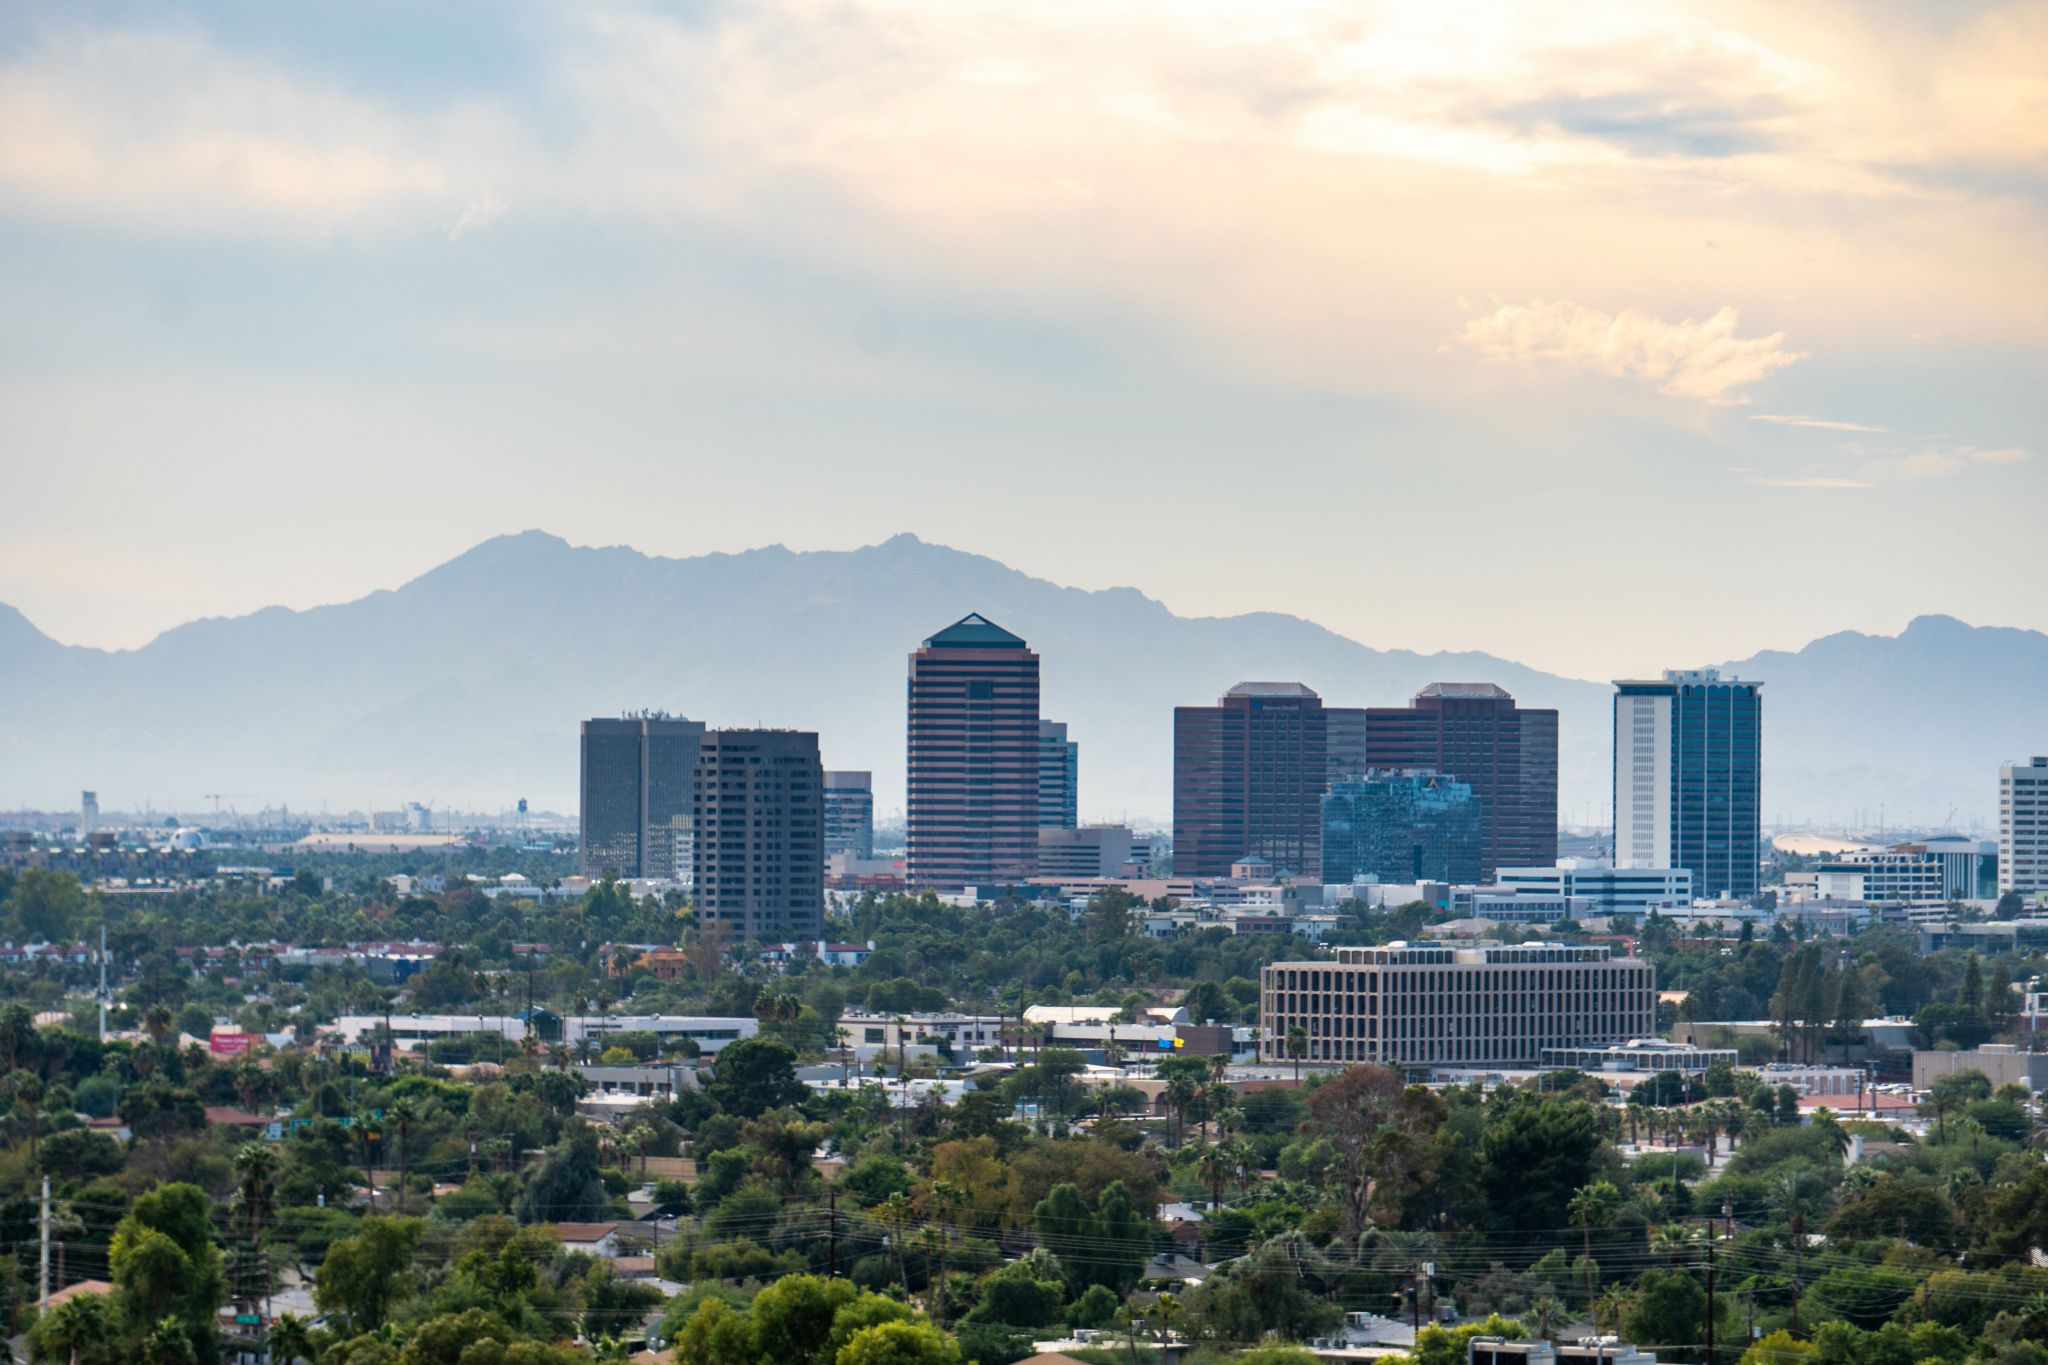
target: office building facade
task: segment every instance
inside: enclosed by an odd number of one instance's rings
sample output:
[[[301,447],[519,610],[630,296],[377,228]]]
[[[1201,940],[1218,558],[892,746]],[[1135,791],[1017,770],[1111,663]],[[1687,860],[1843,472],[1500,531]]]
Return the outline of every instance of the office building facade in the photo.
[[[824,775],[815,732],[755,730],[706,730],[694,775],[692,808],[695,905],[699,923],[730,942],[780,942],[821,936],[824,904]]]
[[[1362,779],[1335,783],[1321,801],[1321,879],[1326,885],[1370,880],[1385,883],[1445,882],[1470,885],[1481,878],[1485,826],[1471,785],[1431,771],[1370,772]]]
[[[1133,833],[1128,827],[1117,825],[1091,825],[1074,827],[1040,826],[1037,878],[1048,883],[1091,878],[1124,876],[1139,861]]]
[[[1039,657],[1019,638],[978,614],[971,614],[924,641],[909,661],[907,745],[907,877],[912,888],[946,890],[1027,883],[1037,865],[1039,814]]]
[[[1820,863],[1815,871],[1815,892],[1821,899],[1859,901],[1874,905],[1945,904],[1950,901],[1991,900],[1999,894],[1999,842],[1958,838],[1941,838],[1895,845],[1887,849]]]
[[[1276,1063],[1290,1061],[1289,1036],[1298,1027],[1306,1038],[1305,1062],[1323,1064],[1379,1063],[1383,1064],[1524,1067],[1537,1065],[1545,1049],[1599,1046],[1654,1034],[1656,993],[1653,967],[1640,959],[1610,957],[1604,947],[1563,944],[1532,945],[1397,943],[1381,947],[1339,947],[1334,960],[1273,963],[1261,971],[1261,1060]]]
[[[1755,896],[1761,874],[1761,683],[1721,677],[1717,669],[1666,672],[1662,680],[1626,680],[1615,683],[1613,769],[1615,864],[1618,868],[1683,868],[1691,873],[1696,897]]]
[[[847,854],[860,859],[871,859],[874,855],[873,793],[871,771],[827,770],[824,775],[825,851],[827,855]]]
[[[1565,903],[1574,913],[1609,914],[1622,913],[1643,914],[1652,909],[1667,910],[1691,907],[1692,881],[1689,871],[1673,868],[1617,868],[1605,860],[1565,859],[1552,866],[1501,868],[1496,883],[1520,896],[1554,898]]]
[[[2025,895],[2048,891],[2048,757],[2036,756],[2027,761],[2001,764],[1999,779],[1998,893],[2015,891]]]
[[[1321,800],[1328,783],[1327,718],[1317,693],[1297,682],[1246,682],[1233,687],[1213,706],[1181,706],[1174,712],[1174,871],[1185,877],[1227,877],[1232,865],[1248,857],[1262,857],[1281,873],[1312,874],[1321,866]]]
[[[584,721],[580,732],[580,857],[584,875],[688,882],[692,871],[691,821],[695,771],[705,726],[657,711]]]
[[[1041,828],[1075,829],[1078,824],[1078,744],[1068,739],[1066,724],[1041,719],[1038,724],[1038,823]]]
[[[1364,710],[1365,760],[1373,770],[1431,770],[1470,785],[1481,815],[1484,841],[1479,877],[1489,880],[1500,866],[1550,865],[1557,857],[1558,713],[1552,709],[1521,709],[1512,694],[1492,683],[1433,683],[1418,693],[1407,707],[1375,707]]]

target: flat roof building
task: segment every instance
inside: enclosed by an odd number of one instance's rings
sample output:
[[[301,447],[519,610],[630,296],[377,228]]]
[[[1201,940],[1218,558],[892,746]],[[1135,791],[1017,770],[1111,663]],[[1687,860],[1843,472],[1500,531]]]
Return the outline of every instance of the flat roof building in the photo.
[[[824,775],[825,849],[827,856],[846,854],[858,859],[872,859],[874,855],[873,793],[871,772],[863,770],[827,770]]]
[[[623,717],[591,719],[582,723],[580,754],[580,862],[585,875],[687,882],[692,872],[691,807],[695,769],[705,726],[701,723],[652,711]]]
[[[700,925],[726,933],[728,942],[816,938],[822,934],[824,907],[824,820],[823,775],[817,735],[809,731],[751,730],[706,730],[694,777],[694,898]]]
[[[2036,756],[2024,763],[2015,761],[2001,765],[1999,776],[1998,892],[2017,891],[2024,894],[2048,891],[2048,757]]]
[[[1626,680],[1615,682],[1613,750],[1614,864],[1619,868],[1683,868],[1691,873],[1695,897],[1746,898],[1756,895],[1761,877],[1761,684],[1723,676],[1715,669],[1666,672],[1662,680]]]
[[[1471,785],[1481,821],[1482,842],[1478,880],[1491,879],[1499,867],[1550,864],[1557,856],[1558,712],[1553,709],[1524,709],[1508,691],[1492,683],[1436,683],[1423,688],[1406,707],[1371,707],[1364,710],[1365,760],[1369,769],[1427,769]]]
[[[1174,708],[1173,863],[1176,876],[1221,877],[1246,856],[1261,856],[1280,871],[1314,876],[1321,865],[1321,802],[1328,783],[1327,757],[1328,721],[1319,695],[1299,682],[1245,682],[1232,687],[1215,705]]]
[[[1299,1027],[1305,1037],[1307,1063],[1340,1064],[1534,1066],[1545,1050],[1626,1042],[1655,1032],[1655,971],[1647,961],[1611,957],[1606,947],[1570,944],[1523,945],[1398,942],[1380,947],[1339,947],[1333,960],[1276,962],[1261,971],[1261,1058],[1278,1064],[1290,1060],[1289,1034]]]

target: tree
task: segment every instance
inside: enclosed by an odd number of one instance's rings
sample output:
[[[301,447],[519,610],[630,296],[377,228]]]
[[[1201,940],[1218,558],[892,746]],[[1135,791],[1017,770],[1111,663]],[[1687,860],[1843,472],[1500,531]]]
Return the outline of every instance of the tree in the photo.
[[[601,1218],[606,1206],[606,1196],[600,1175],[596,1134],[580,1125],[561,1143],[552,1149],[528,1180],[517,1205],[518,1220],[525,1223],[591,1221]]]
[[[834,1365],[960,1365],[960,1349],[954,1340],[926,1321],[902,1321],[885,1323],[861,1329],[837,1352]]]
[[[167,1183],[141,1196],[117,1226],[108,1252],[119,1313],[137,1339],[171,1317],[183,1324],[196,1355],[208,1359],[213,1349],[215,1316],[228,1295],[219,1253],[212,1240],[211,1202],[201,1188],[187,1183]]]
[[[1707,1296],[1697,1281],[1683,1271],[1654,1269],[1645,1270],[1639,1279],[1633,1301],[1624,1318],[1623,1333],[1632,1340],[1647,1345],[1686,1345],[1703,1340]]]
[[[113,1365],[114,1327],[107,1298],[98,1294],[80,1293],[58,1305],[38,1319],[30,1335],[31,1357],[38,1362],[64,1362],[68,1365]]]
[[[704,1088],[706,1094],[725,1112],[751,1119],[771,1109],[795,1107],[809,1094],[794,1072],[796,1052],[785,1042],[757,1037],[730,1043],[718,1053],[711,1081]]]
[[[855,1299],[858,1291],[844,1279],[824,1279],[810,1275],[788,1275],[767,1284],[754,1298],[748,1311],[760,1360],[777,1365],[832,1365],[828,1346],[836,1314]]]
[[[1431,1148],[1423,1135],[1443,1119],[1443,1101],[1423,1088],[1405,1086],[1398,1074],[1385,1066],[1363,1064],[1350,1067],[1312,1092],[1307,1100],[1312,1130],[1329,1141],[1336,1157],[1343,1201],[1342,1234],[1354,1241],[1362,1234],[1377,1209],[1396,1205],[1429,1168]]]
[[[25,1070],[17,1070],[7,1077],[6,1087],[14,1109],[25,1117],[29,1163],[34,1167],[41,1122],[41,1105],[45,1096],[45,1088],[41,1079],[35,1074]]]
[[[1582,1231],[1583,1251],[1586,1267],[1586,1303],[1590,1312],[1596,1293],[1595,1264],[1592,1258],[1591,1233],[1595,1227],[1605,1227],[1612,1219],[1620,1201],[1619,1190],[1609,1181],[1597,1180],[1579,1188],[1571,1197],[1567,1208],[1571,1219]]]
[[[1737,1365],[1795,1365],[1811,1356],[1815,1349],[1813,1343],[1797,1339],[1784,1329],[1780,1329],[1760,1338],[1743,1353]]]
[[[374,1216],[365,1218],[360,1233],[332,1244],[315,1280],[315,1301],[323,1311],[344,1313],[357,1332],[376,1331],[386,1320],[391,1306],[403,1293],[424,1228],[420,1219]]]
[[[1589,1103],[1521,1092],[1502,1101],[1488,1120],[1481,1139],[1487,1194],[1497,1213],[1511,1227],[1527,1232],[1565,1226],[1573,1193],[1590,1182],[1602,1140],[1598,1118]]]
[[[292,1313],[280,1313],[270,1330],[266,1341],[267,1353],[273,1365],[292,1365],[301,1360],[311,1361],[315,1355],[310,1325],[304,1318]]]
[[[21,942],[68,942],[85,907],[85,896],[76,877],[72,873],[31,867],[19,875],[7,900],[13,925],[12,937]]]

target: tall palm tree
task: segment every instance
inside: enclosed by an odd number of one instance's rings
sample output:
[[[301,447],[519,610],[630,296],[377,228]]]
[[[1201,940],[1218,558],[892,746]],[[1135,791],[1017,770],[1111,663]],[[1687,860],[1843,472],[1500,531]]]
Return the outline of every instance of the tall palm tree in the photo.
[[[410,1098],[400,1098],[391,1105],[385,1117],[395,1129],[398,1141],[397,1148],[399,1171],[398,1196],[398,1211],[402,1216],[406,1205],[410,1152],[409,1136],[412,1129],[421,1120],[418,1108]]]
[[[1595,1226],[1604,1227],[1612,1220],[1620,1199],[1619,1191],[1611,1182],[1596,1180],[1576,1191],[1568,1203],[1568,1214],[1581,1229],[1586,1268],[1588,1312],[1592,1311],[1595,1293],[1595,1270],[1591,1253],[1590,1234]]]
[[[149,1332],[140,1345],[139,1358],[141,1365],[197,1365],[197,1359],[190,1333],[185,1323],[175,1316],[164,1316]]]
[[[1300,1080],[1301,1064],[1308,1047],[1308,1038],[1305,1028],[1300,1025],[1294,1025],[1288,1029],[1285,1040],[1286,1051],[1293,1061],[1294,1079],[1298,1089]]]
[[[1534,1299],[1529,1306],[1528,1319],[1544,1340],[1555,1342],[1557,1330],[1570,1319],[1565,1305],[1554,1296],[1546,1294]]]
[[[26,1122],[29,1164],[32,1169],[35,1165],[40,1125],[40,1108],[46,1093],[43,1083],[35,1073],[25,1070],[17,1070],[7,1077],[6,1086],[15,1110],[24,1116]]]
[[[172,1029],[174,1022],[173,1015],[167,1006],[160,1002],[151,1006],[144,1012],[142,1023],[152,1042],[161,1045]]]

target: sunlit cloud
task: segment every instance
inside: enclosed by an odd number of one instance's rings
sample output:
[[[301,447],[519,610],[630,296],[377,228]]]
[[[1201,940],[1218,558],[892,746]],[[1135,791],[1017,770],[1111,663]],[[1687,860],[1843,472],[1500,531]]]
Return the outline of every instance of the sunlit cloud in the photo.
[[[1662,393],[1721,405],[1748,402],[1737,390],[1805,357],[1783,347],[1783,332],[1746,338],[1737,335],[1738,317],[1734,308],[1723,308],[1701,322],[1690,318],[1673,324],[1633,308],[1614,314],[1568,301],[1538,301],[1525,305],[1504,305],[1467,323],[1461,339],[1492,361],[1545,363],[1652,383]]]
[[[1974,467],[2008,465],[2027,460],[2031,456],[2027,450],[2012,447],[1987,449],[1962,447],[1928,448],[1878,459],[1868,466],[1869,473],[1877,477],[1905,481],[1933,480],[1953,477]]]
[[[1867,481],[1848,478],[1815,476],[1787,478],[1757,477],[1750,481],[1762,486],[1792,489],[1834,490],[1856,490],[1873,488],[1873,484]]]
[[[1858,433],[1883,433],[1885,428],[1845,421],[1798,415],[1770,414],[1753,414],[1750,420],[1764,423],[1802,428]]]

